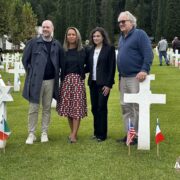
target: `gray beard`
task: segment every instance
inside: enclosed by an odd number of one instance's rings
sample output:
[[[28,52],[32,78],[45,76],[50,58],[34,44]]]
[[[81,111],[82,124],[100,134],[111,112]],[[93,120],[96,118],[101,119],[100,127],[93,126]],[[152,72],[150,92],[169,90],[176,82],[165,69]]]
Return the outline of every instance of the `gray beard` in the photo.
[[[42,35],[43,40],[48,42],[52,41],[52,37],[51,36],[49,37],[45,37]]]

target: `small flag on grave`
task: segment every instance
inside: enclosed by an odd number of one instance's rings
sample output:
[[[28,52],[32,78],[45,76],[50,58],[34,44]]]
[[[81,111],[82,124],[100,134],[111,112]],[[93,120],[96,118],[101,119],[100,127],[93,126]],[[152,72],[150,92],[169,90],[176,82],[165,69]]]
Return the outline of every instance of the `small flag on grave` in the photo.
[[[4,140],[3,141],[7,139],[8,139],[8,138],[11,133],[7,123],[5,119],[3,118],[1,122],[0,123],[1,123],[0,130],[0,140]]]
[[[157,144],[164,140],[164,137],[160,129],[159,122],[158,121],[158,117],[157,119],[156,132],[156,134],[155,138],[156,144]]]
[[[159,143],[164,140],[164,137],[160,129],[159,122],[158,121],[158,117],[157,119],[156,130],[155,141],[157,145],[157,156],[159,156]]]
[[[126,144],[128,147],[128,155],[130,155],[130,147],[131,141],[132,143],[136,135],[136,132],[132,123],[131,122],[130,118],[129,120],[128,128],[127,137]]]

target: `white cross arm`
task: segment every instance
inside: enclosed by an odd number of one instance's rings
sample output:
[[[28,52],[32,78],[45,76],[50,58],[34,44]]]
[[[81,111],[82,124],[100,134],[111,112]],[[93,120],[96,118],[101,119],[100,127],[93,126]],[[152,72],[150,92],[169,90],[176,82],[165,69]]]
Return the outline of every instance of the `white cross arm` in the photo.
[[[13,101],[13,99],[10,93],[12,89],[12,86],[4,86],[0,85],[0,105],[2,102],[6,102]]]
[[[149,104],[154,104],[152,103],[157,104],[155,103],[161,104],[165,104],[166,102],[166,95],[162,94],[148,94],[148,93],[145,95],[140,93],[134,94],[129,94],[125,93],[124,96],[124,102],[129,103],[137,103],[139,104],[140,102],[144,102],[144,104],[148,103]]]
[[[9,68],[8,73],[12,73],[12,74],[16,73],[21,74],[25,74],[25,70],[24,69],[20,69],[16,70],[14,69],[10,69]]]
[[[150,96],[152,96],[151,100],[151,104],[154,104],[152,103],[157,104],[155,103],[161,104],[165,104],[166,102],[166,95],[164,94],[153,94]]]

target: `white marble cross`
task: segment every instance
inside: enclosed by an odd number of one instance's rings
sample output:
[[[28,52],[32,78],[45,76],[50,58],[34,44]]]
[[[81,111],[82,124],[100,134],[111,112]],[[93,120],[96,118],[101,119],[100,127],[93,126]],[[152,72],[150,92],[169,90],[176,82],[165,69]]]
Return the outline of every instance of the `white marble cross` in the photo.
[[[154,103],[155,104],[165,104],[166,102],[166,95],[160,94],[152,94],[150,88],[150,81],[155,79],[155,75],[148,75],[146,79],[146,80],[141,83],[140,82],[139,93],[135,94],[124,94],[124,102],[127,103],[138,103],[139,105],[139,115],[138,134],[138,149],[147,150],[151,149],[150,148],[150,105]]]
[[[20,69],[20,63],[19,62],[15,62],[15,66],[14,69],[9,69],[8,73],[9,72],[10,73],[14,73],[14,91],[20,91],[20,78],[19,74],[25,74],[25,70],[24,69]]]
[[[7,115],[6,106],[6,102],[13,101],[13,99],[10,93],[12,88],[12,86],[6,86],[0,75],[0,122],[2,117],[4,117],[6,120]],[[4,141],[0,140],[0,148],[4,148],[6,144],[6,141]],[[1,122],[0,124],[0,126],[2,126]],[[1,130],[3,128],[1,127],[0,127]]]
[[[175,67],[178,67],[179,65],[180,53],[179,55],[178,50],[175,50],[175,54],[174,52],[173,57],[175,60]]]

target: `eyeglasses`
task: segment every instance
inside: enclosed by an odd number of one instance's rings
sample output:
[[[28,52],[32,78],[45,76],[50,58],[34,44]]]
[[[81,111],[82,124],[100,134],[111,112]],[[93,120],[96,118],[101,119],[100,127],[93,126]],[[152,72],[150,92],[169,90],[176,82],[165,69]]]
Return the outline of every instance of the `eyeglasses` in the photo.
[[[127,23],[125,22],[127,21],[131,21],[129,20],[122,20],[117,22],[120,24],[122,23],[123,24]]]

